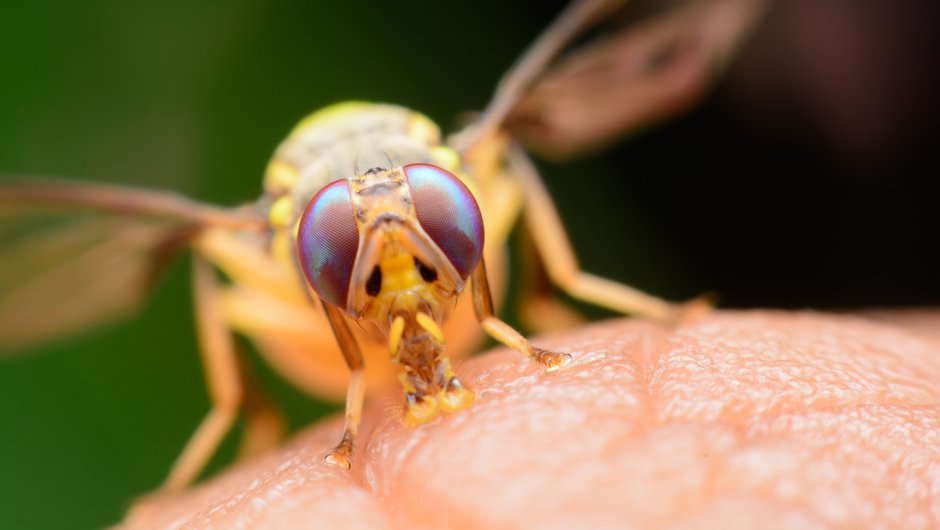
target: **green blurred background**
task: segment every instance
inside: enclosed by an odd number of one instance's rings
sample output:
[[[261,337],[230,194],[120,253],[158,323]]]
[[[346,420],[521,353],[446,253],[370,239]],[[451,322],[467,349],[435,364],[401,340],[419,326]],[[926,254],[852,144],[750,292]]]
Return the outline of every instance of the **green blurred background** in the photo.
[[[258,196],[262,171],[272,150],[300,117],[320,107],[346,98],[392,102],[422,110],[450,131],[458,112],[483,107],[500,75],[556,13],[561,2],[413,2],[409,3],[257,1],[132,3],[114,0],[82,3],[7,1],[0,6],[0,175],[37,174],[172,189],[208,202],[235,204]],[[938,302],[940,290],[929,282],[936,267],[934,214],[928,214],[924,175],[936,168],[936,158],[919,147],[936,129],[933,124],[877,168],[848,159],[814,127],[813,112],[793,113],[782,102],[806,110],[790,96],[748,83],[773,54],[788,54],[787,39],[770,31],[748,48],[713,98],[688,116],[605,155],[563,165],[542,165],[585,268],[677,300],[717,289],[729,305],[824,306],[896,305]],[[133,498],[156,487],[208,408],[194,338],[185,259],[174,266],[142,314],[123,323],[17,357],[0,360],[0,529],[90,529],[116,522]],[[308,401],[259,366],[266,384],[285,406],[295,429],[339,407]],[[209,471],[220,469],[233,455],[231,436]],[[748,109],[786,109],[755,120]],[[890,261],[877,247],[892,241]],[[847,276],[846,263],[863,264]],[[901,215],[905,223],[883,225]]]

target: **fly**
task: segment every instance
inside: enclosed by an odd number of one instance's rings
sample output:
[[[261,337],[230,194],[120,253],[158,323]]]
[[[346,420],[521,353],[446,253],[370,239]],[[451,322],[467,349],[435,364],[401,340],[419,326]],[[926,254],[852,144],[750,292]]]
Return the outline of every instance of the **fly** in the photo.
[[[552,372],[571,360],[566,353],[541,349],[496,316],[493,291],[501,292],[504,275],[500,265],[507,234],[522,219],[550,281],[573,297],[618,311],[665,321],[678,316],[683,308],[615,282],[581,271],[556,210],[534,166],[511,133],[523,136],[530,145],[563,152],[581,150],[611,137],[633,123],[616,108],[599,109],[591,102],[610,89],[626,90],[646,78],[642,68],[609,79],[583,66],[610,59],[612,53],[651,57],[664,48],[680,55],[688,38],[717,8],[738,0],[700,0],[678,15],[669,12],[647,24],[640,40],[617,37],[560,61],[555,60],[573,39],[608,15],[621,1],[581,0],[568,7],[502,80],[491,103],[475,122],[448,139],[425,115],[394,105],[350,101],[327,107],[302,120],[276,150],[265,171],[262,197],[250,205],[230,209],[203,204],[171,193],[97,185],[28,181],[0,186],[0,207],[15,215],[50,206],[90,209],[104,216],[3,249],[23,266],[13,266],[9,276],[24,279],[4,288],[0,302],[0,342],[14,350],[115,318],[141,303],[165,262],[186,249],[193,251],[192,277],[200,350],[207,375],[211,409],[172,468],[163,488],[177,491],[195,480],[242,409],[249,416],[245,437],[271,441],[271,422],[251,421],[272,411],[251,400],[255,390],[236,349],[234,333],[251,338],[262,355],[289,381],[312,394],[334,394],[343,372],[348,372],[344,437],[324,458],[337,466],[350,468],[366,389],[396,375],[404,391],[404,422],[415,426],[472,405],[475,395],[454,370],[450,358],[470,351],[479,329]],[[605,130],[590,128],[564,136],[553,112],[572,102],[582,105],[584,115],[603,115]],[[707,58],[724,57],[730,48],[727,39],[704,44]],[[757,17],[755,8],[736,19],[738,33]],[[586,75],[571,86],[571,71]],[[33,267],[39,260],[55,269]],[[369,377],[365,365],[377,368]],[[220,283],[217,270],[229,280]]]

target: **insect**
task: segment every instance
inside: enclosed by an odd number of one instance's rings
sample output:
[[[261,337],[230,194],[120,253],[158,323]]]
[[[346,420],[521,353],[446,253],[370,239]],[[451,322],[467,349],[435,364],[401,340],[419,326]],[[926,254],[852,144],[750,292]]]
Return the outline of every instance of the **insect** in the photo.
[[[298,386],[322,391],[318,374],[345,368],[325,359],[344,359],[354,373],[348,390],[346,435],[329,457],[335,464],[349,465],[367,377],[361,370],[363,363],[379,369],[378,380],[395,371],[387,360],[390,356],[403,366],[407,422],[428,421],[435,413],[470,405],[471,391],[460,384],[444,355],[443,342],[458,352],[472,339],[474,312],[487,332],[552,369],[566,362],[563,352],[542,352],[494,316],[486,265],[496,263],[503,240],[520,215],[524,215],[553,278],[576,296],[619,309],[667,319],[675,307],[614,283],[579,273],[548,197],[526,156],[501,133],[510,121],[529,126],[538,86],[533,81],[570,38],[608,9],[605,2],[581,2],[560,18],[506,80],[489,109],[471,126],[445,142],[436,126],[420,114],[395,106],[355,103],[328,108],[303,121],[278,150],[265,176],[265,194],[257,203],[236,209],[215,208],[169,194],[96,186],[26,183],[3,187],[0,197],[7,204],[69,205],[125,214],[122,225],[88,223],[70,228],[71,234],[106,234],[96,254],[130,256],[84,281],[68,305],[46,282],[23,284],[5,295],[2,317],[5,344],[26,344],[106,319],[122,309],[114,297],[122,291],[142,294],[145,281],[165,260],[186,249],[194,250],[193,278],[199,328],[213,408],[172,470],[164,487],[177,490],[192,481],[229,427],[245,396],[232,338],[233,332],[251,337],[271,364]],[[421,196],[443,196],[456,213],[435,224]],[[455,295],[466,287],[470,292],[443,324]],[[53,247],[64,240],[29,242],[24,250]],[[325,248],[304,238],[322,235],[332,239]],[[336,226],[330,223],[346,214],[355,225]],[[231,282],[220,285],[212,268],[222,271]],[[447,247],[458,235],[467,239],[460,248]],[[384,342],[369,341],[377,331],[385,335]],[[351,317],[363,323],[364,330],[349,325]],[[41,320],[30,308],[44,306]],[[294,233],[305,225],[311,232]]]

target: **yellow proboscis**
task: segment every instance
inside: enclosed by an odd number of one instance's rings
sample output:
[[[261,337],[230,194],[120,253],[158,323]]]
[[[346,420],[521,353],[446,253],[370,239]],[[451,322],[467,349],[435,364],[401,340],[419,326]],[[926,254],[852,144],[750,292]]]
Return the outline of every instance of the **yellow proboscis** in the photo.
[[[437,400],[434,396],[425,396],[415,403],[407,405],[403,419],[406,425],[414,427],[428,422],[435,418],[440,411]]]
[[[446,390],[441,390],[436,397],[441,410],[448,413],[460,410],[470,406],[475,401],[475,396],[473,392],[463,387],[457,387]]]

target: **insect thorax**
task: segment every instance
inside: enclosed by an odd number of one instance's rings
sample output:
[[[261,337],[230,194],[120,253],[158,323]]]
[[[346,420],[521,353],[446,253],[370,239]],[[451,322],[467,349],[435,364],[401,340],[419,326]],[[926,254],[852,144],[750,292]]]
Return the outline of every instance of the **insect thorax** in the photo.
[[[298,220],[308,202],[322,188],[333,181],[360,175],[373,168],[392,168],[411,163],[432,163],[455,173],[459,172],[459,158],[453,150],[441,144],[441,130],[426,116],[399,106],[361,102],[343,102],[324,108],[303,119],[277,148],[264,177],[265,194],[260,201],[261,207],[267,209],[273,227],[272,252],[280,259],[290,259],[287,254],[296,230]]]

